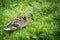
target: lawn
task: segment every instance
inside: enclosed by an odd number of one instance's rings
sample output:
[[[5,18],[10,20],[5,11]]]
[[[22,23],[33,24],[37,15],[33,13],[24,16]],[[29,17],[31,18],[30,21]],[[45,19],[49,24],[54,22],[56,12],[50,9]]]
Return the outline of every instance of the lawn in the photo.
[[[0,40],[60,40],[60,0],[0,0]],[[11,21],[16,17],[19,16],[24,16],[25,14],[29,14],[27,13],[32,13],[34,18],[34,21],[30,19],[28,20],[29,22],[29,24],[24,28],[20,30],[10,31],[5,31],[3,28]]]

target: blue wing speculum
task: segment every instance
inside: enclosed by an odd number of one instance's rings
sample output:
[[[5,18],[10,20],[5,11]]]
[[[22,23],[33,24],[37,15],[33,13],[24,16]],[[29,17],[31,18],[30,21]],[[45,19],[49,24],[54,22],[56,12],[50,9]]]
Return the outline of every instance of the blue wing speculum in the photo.
[[[15,27],[19,27],[21,25],[17,23],[16,23],[12,25]]]

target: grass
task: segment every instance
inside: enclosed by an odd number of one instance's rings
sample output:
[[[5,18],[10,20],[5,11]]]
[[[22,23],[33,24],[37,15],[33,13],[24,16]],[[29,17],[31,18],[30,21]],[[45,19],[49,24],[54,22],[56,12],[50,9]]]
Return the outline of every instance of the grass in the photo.
[[[0,40],[60,40],[60,5],[59,7],[60,3],[60,0],[0,0]],[[3,28],[12,20],[16,17],[19,16],[23,16],[28,13],[32,13],[34,17],[34,21],[30,20],[32,19],[29,20],[30,24],[27,25],[26,28],[24,28],[20,30],[12,31],[7,31],[9,32],[4,31],[4,29]]]

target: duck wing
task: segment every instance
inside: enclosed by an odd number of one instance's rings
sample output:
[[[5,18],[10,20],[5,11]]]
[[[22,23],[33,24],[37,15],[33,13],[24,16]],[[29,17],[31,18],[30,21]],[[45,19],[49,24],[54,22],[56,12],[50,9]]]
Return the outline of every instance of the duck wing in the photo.
[[[19,27],[20,27],[24,20],[23,21],[23,17],[19,16],[20,17],[17,17],[7,25],[4,29],[7,30],[5,29],[13,30],[18,28]]]

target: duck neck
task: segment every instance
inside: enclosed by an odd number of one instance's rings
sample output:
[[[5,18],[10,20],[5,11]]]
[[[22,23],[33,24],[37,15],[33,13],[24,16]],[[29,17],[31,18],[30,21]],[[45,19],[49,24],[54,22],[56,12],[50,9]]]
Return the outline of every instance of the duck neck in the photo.
[[[28,20],[28,17],[24,16],[24,20]]]

